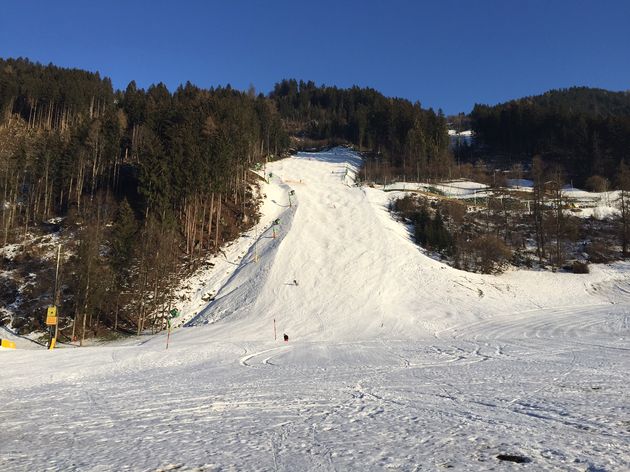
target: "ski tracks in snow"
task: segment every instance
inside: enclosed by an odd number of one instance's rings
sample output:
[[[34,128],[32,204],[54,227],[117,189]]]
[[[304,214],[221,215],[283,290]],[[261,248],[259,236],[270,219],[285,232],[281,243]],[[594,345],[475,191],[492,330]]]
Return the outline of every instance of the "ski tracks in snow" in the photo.
[[[282,234],[276,239],[260,236],[255,251],[242,255],[254,238],[244,241],[235,275],[204,281],[204,289],[211,287],[216,311],[196,320],[218,323],[176,331],[168,351],[163,350],[163,337],[150,338],[142,346],[63,350],[51,353],[8,353],[0,395],[3,428],[0,432],[0,466],[8,470],[168,470],[361,470],[495,470],[512,465],[497,462],[497,453],[521,455],[531,459],[533,470],[630,470],[628,430],[628,293],[624,268],[609,270],[623,284],[615,286],[601,268],[588,279],[577,279],[572,274],[512,273],[500,279],[458,272],[422,255],[400,224],[391,218],[380,190],[347,188],[333,171],[348,160],[349,151],[305,155],[269,164],[277,178],[267,189],[276,202],[285,202],[290,189],[278,179],[309,182],[299,189],[300,211],[291,211],[270,202],[267,224],[282,216]],[[291,335],[291,344],[268,342],[275,317]],[[574,287],[594,278],[602,283],[591,294]],[[523,311],[547,301],[578,305]],[[601,298],[608,293],[617,304],[586,305]],[[284,284],[295,277],[300,287]]]
[[[255,352],[241,357],[239,361],[240,365],[247,367],[253,367],[255,363],[253,360],[262,357],[260,364],[269,365],[274,365],[270,360],[292,349],[292,346],[280,346]],[[267,356],[265,355],[271,352],[275,353],[271,355]]]

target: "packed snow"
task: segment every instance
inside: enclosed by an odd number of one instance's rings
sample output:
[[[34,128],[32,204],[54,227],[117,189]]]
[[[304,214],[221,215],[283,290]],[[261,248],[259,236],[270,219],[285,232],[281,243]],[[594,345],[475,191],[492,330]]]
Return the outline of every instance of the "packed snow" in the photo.
[[[268,165],[273,177],[260,188],[265,197],[260,223],[213,260],[213,266],[183,284],[182,325],[172,333],[167,350],[165,333],[107,345],[46,351],[22,342],[19,349],[0,352],[0,466],[7,470],[287,470],[545,470],[590,471],[630,469],[630,279],[628,263],[592,266],[590,275],[512,270],[498,277],[461,272],[429,257],[412,241],[406,227],[393,219],[387,209],[392,192],[353,185],[353,179],[361,160],[349,150],[338,148],[324,153],[303,153]]]

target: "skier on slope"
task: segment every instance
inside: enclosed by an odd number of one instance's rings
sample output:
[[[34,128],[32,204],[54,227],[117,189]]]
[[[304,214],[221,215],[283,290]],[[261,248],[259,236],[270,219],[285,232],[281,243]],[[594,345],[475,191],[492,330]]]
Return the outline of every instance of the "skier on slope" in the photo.
[[[288,342],[289,338],[287,334],[285,333],[283,336],[285,342]]]

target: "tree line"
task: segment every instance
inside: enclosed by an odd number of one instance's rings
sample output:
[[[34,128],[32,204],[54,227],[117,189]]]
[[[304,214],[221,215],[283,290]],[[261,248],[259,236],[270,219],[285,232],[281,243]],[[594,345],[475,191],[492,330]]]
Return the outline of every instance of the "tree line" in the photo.
[[[540,96],[528,97],[493,106],[476,104],[470,116],[472,127],[476,135],[475,144],[477,155],[491,156],[508,163],[531,161],[533,156],[538,155],[546,162],[561,165],[568,176],[578,185],[583,185],[591,176],[599,176],[614,182],[620,161],[629,159],[630,139],[630,93],[609,91],[583,87],[576,87],[567,89],[550,91]]]
[[[277,103],[278,110],[292,133],[300,137],[308,138],[307,143],[312,141],[328,143],[335,140],[354,144],[359,150],[368,151],[361,177],[371,181],[377,181],[395,176],[405,176],[419,180],[449,175],[453,162],[448,147],[449,143],[446,119],[441,111],[436,112],[404,99],[385,97],[374,89],[354,87],[347,89],[342,89],[332,86],[317,86],[311,81],[298,81],[291,79],[278,82],[269,96]]]
[[[96,73],[37,64],[24,59],[0,60],[0,193],[3,197],[2,220],[2,244],[28,242],[29,231],[42,223],[55,224],[63,217],[62,230],[71,237],[64,252],[68,254],[58,294],[52,294],[41,275],[42,294],[32,293],[30,300],[40,302],[16,308],[21,316],[13,324],[39,328],[43,319],[43,306],[58,300],[64,314],[64,335],[71,329],[75,337],[104,326],[140,330],[160,321],[154,314],[167,307],[183,261],[193,266],[203,254],[217,251],[223,242],[234,237],[256,212],[256,202],[252,195],[250,167],[271,155],[285,153],[289,140],[273,100],[262,95],[234,90],[230,86],[204,90],[187,83],[171,93],[162,83],[143,90],[132,81],[124,91],[113,90],[110,80]],[[16,268],[9,260],[2,261],[6,268]]]
[[[405,100],[386,97],[372,89],[341,89],[290,80],[279,82],[268,96],[226,87],[203,89],[187,83],[171,92],[161,83],[142,89],[133,81],[123,90],[115,90],[110,80],[96,73],[35,63],[21,59],[0,59],[0,193],[3,199],[1,235],[3,246],[14,243],[22,246],[19,257],[1,259],[2,268],[15,276],[3,278],[0,294],[15,316],[0,315],[0,320],[26,331],[43,327],[45,305],[60,305],[62,338],[84,337],[108,328],[138,333],[149,328],[160,329],[174,297],[173,289],[182,278],[182,271],[192,270],[257,219],[257,200],[253,191],[255,174],[249,171],[258,163],[280,156],[310,140],[325,144],[341,142],[353,144],[367,154],[367,178],[375,179],[396,171],[424,177],[443,173],[450,161],[444,116]],[[58,291],[53,294],[55,263],[39,244],[47,231],[64,242],[64,259]],[[38,283],[25,283],[34,272]]]
[[[403,99],[386,97],[374,89],[354,87],[345,89],[289,79],[277,83],[270,94],[234,90],[229,86],[205,89],[186,83],[171,93],[163,83],[140,89],[133,80],[124,90],[115,90],[110,80],[94,72],[38,64],[25,59],[0,59],[0,193],[3,199],[0,235],[3,247],[15,242],[22,247],[19,257],[0,259],[4,272],[22,275],[22,281],[5,276],[0,285],[0,296],[5,304],[0,321],[7,322],[8,305],[16,315],[11,324],[25,330],[41,328],[46,304],[61,305],[63,337],[82,337],[106,328],[139,332],[149,328],[158,329],[175,296],[173,290],[185,271],[192,269],[257,219],[257,201],[253,191],[253,166],[297,148],[345,143],[354,145],[366,156],[360,179],[381,182],[399,178],[420,181],[473,174],[489,175],[483,164],[454,166],[444,114]],[[560,263],[564,242],[574,232],[562,217],[559,187],[569,177],[603,189],[610,181],[622,189],[622,252],[626,256],[630,242],[627,203],[630,175],[623,161],[630,146],[630,99],[628,94],[575,87],[494,106],[476,105],[469,119],[476,133],[474,155],[492,155],[516,164],[537,157],[530,172],[540,193],[540,203],[534,202],[530,215],[538,259]],[[486,240],[465,250],[453,251],[458,241],[445,230],[461,212],[453,205],[437,214],[424,208],[416,217],[416,238],[424,244],[453,254],[462,268],[473,263],[489,246]],[[486,214],[495,216],[470,225],[473,242],[478,228],[495,229],[496,237],[517,248],[509,199],[486,203]],[[54,263],[32,236],[48,231],[64,240],[66,256],[57,293],[53,293]],[[36,272],[37,283],[28,280]]]

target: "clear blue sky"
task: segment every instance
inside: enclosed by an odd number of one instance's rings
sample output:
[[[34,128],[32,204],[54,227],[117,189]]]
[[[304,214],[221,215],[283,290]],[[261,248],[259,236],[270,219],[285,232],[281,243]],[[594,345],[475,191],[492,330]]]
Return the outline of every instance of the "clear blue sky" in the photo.
[[[387,95],[419,100],[425,107],[441,108],[447,113],[468,112],[475,102],[491,104],[556,88],[583,85],[618,90],[630,90],[630,0],[526,0],[344,1],[226,0],[220,1],[166,0],[140,1],[98,0],[4,0],[0,5],[0,57],[26,57],[44,63],[95,70],[111,78],[116,88],[124,88],[133,78],[142,88],[162,80],[171,90],[187,80],[203,87],[229,84],[243,90],[251,84],[266,94],[281,78],[296,78],[345,87],[356,85],[373,87]]]

